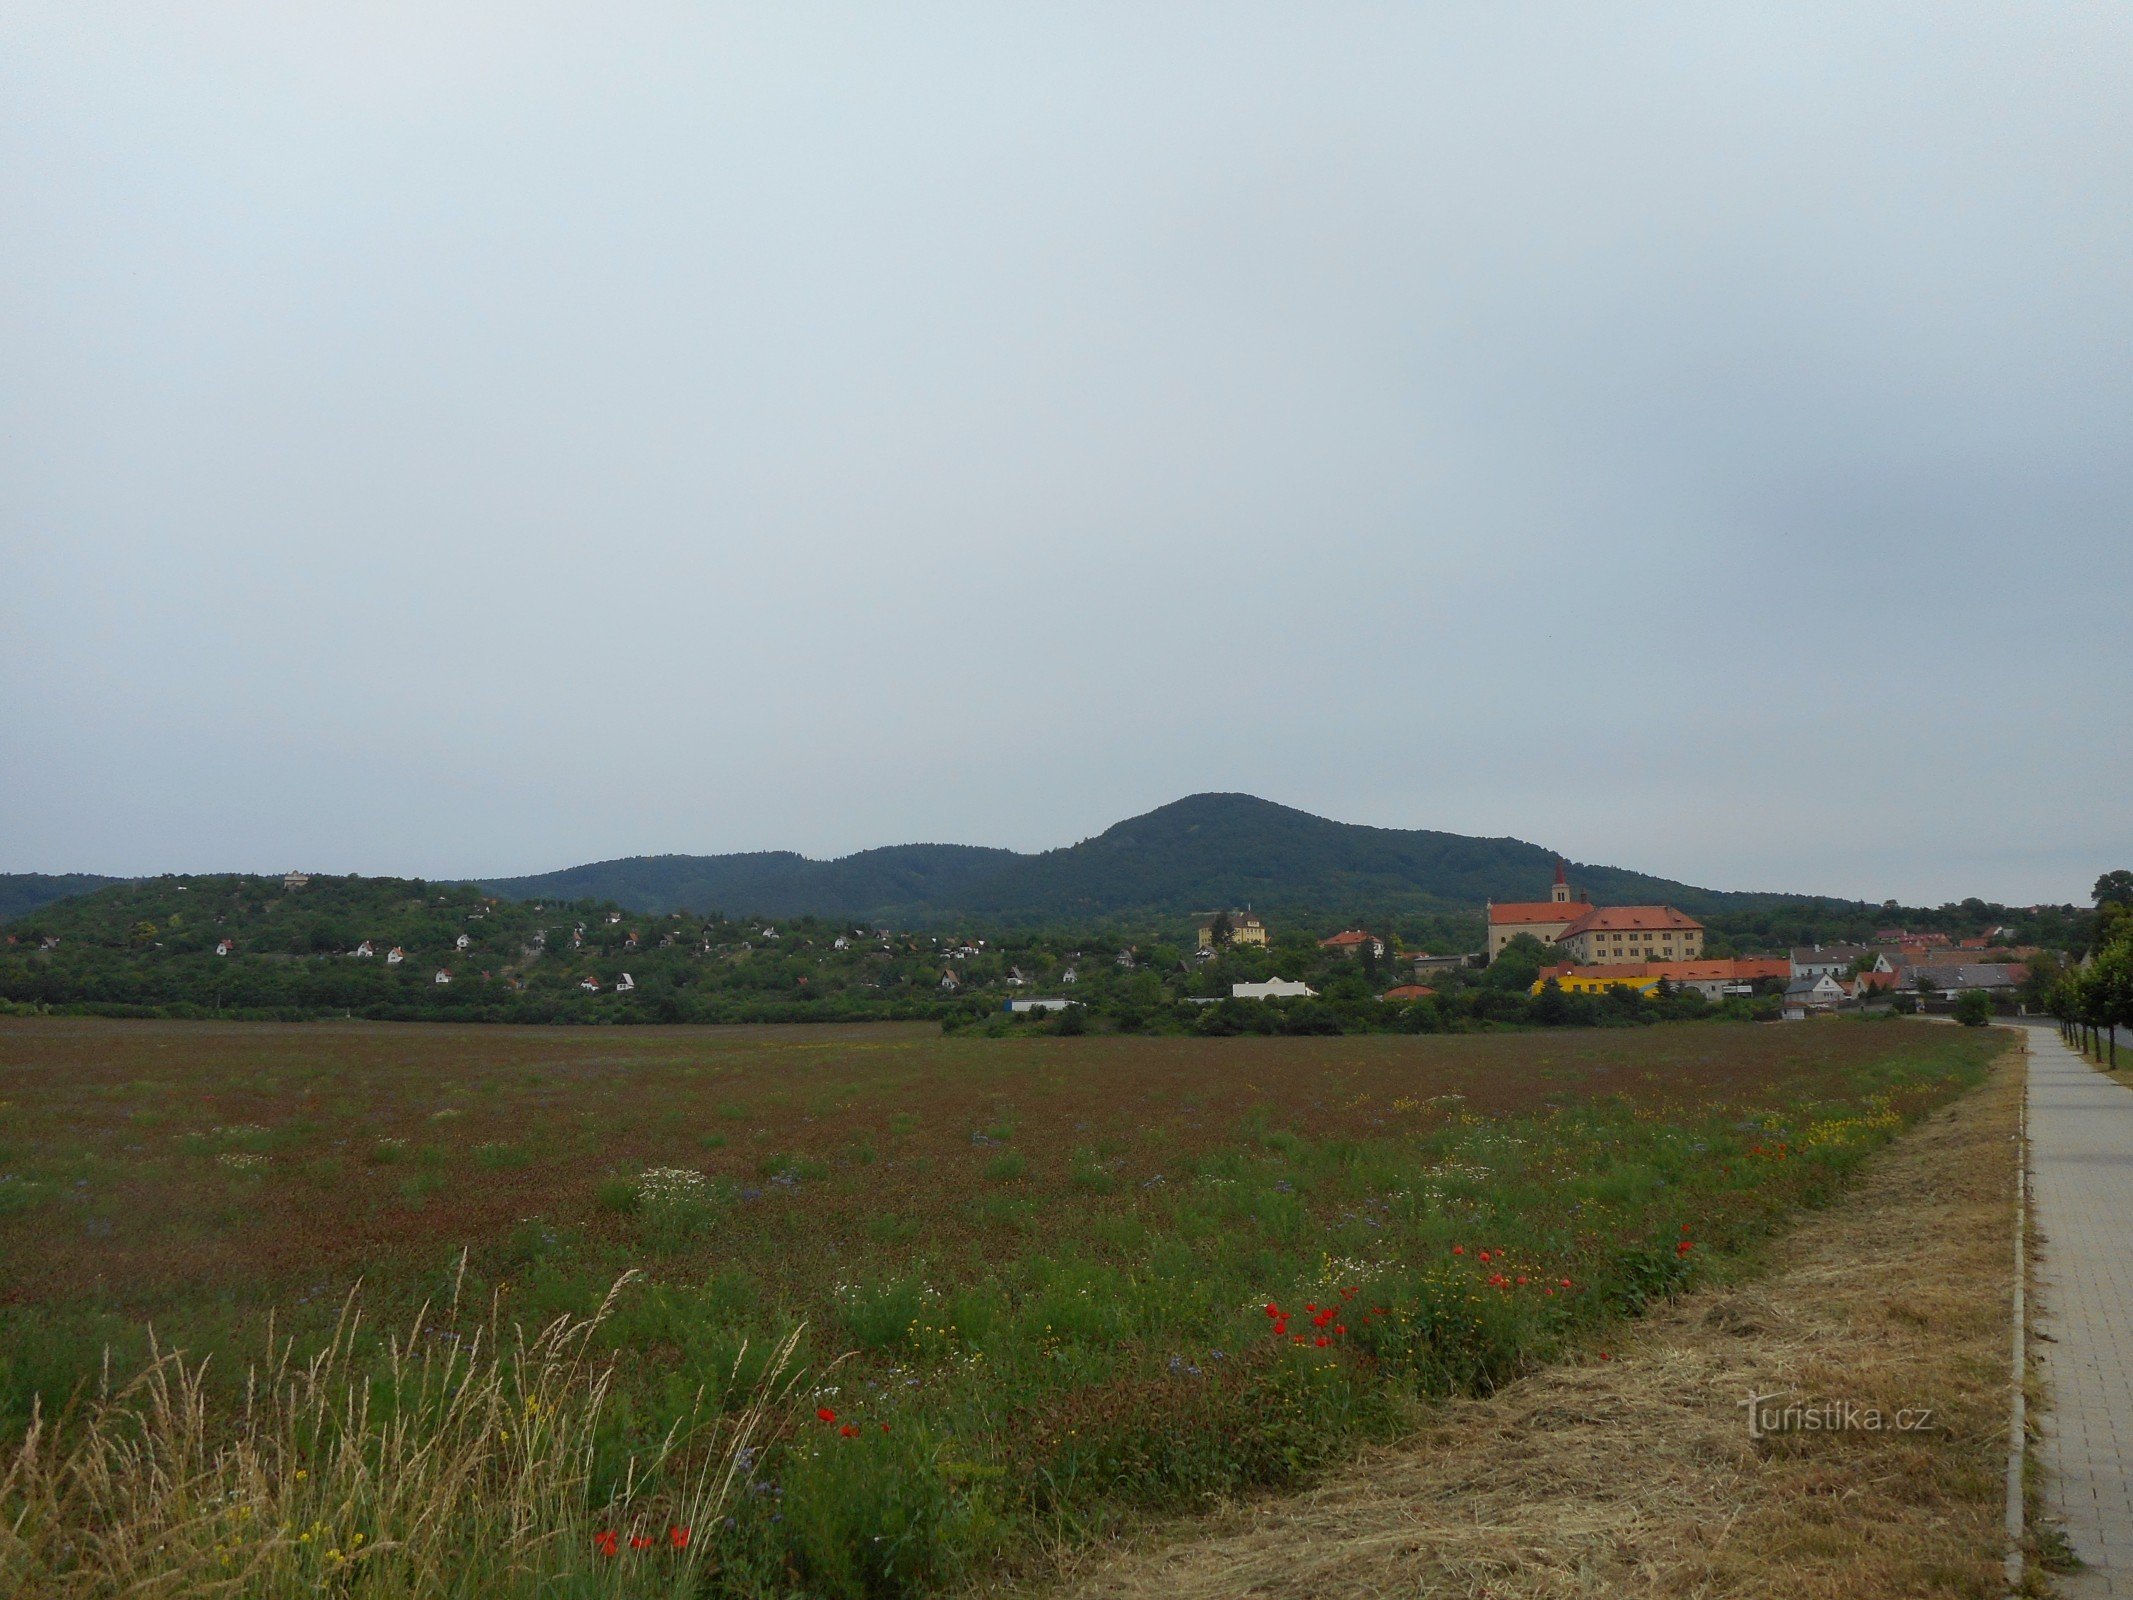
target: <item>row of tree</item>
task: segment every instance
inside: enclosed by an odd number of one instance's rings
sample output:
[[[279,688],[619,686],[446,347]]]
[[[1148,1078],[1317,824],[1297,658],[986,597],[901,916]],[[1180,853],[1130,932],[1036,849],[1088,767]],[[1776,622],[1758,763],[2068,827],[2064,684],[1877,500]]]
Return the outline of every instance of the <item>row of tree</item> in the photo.
[[[2096,921],[2090,953],[2081,964],[2060,972],[2045,999],[2069,1043],[2094,1051],[2108,1050],[2111,1065],[2117,1065],[2117,1028],[2133,1028],[2133,872],[2121,870],[2103,875],[2096,884]]]

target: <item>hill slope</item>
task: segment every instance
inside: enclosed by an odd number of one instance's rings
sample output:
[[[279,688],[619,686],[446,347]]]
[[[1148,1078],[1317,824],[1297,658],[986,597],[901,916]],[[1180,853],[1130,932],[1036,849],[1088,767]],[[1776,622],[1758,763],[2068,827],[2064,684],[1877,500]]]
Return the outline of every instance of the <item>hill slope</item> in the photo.
[[[0,922],[5,922],[57,901],[130,880],[93,874],[0,873]]]
[[[1247,902],[1260,910],[1328,914],[1474,914],[1486,900],[1545,899],[1556,859],[1552,852],[1526,841],[1346,824],[1242,794],[1202,794],[1176,801],[1077,844],[1033,855],[963,846],[915,845],[872,850],[825,863],[790,853],[641,857],[521,878],[484,880],[480,886],[503,896],[601,898],[647,913],[680,909],[783,916],[817,914],[911,926],[941,926],[973,917],[1006,924],[1166,916]],[[1662,901],[1699,915],[1772,904],[1831,904],[1802,897],[1713,891],[1619,868],[1572,863],[1576,887],[1605,902]]]

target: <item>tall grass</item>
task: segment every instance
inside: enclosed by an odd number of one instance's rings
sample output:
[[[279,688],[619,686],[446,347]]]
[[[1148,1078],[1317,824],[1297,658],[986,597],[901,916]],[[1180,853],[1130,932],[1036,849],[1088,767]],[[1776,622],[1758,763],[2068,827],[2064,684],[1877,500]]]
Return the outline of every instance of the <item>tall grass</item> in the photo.
[[[325,1346],[304,1360],[269,1328],[265,1360],[245,1375],[241,1408],[212,1402],[206,1362],[156,1347],[145,1369],[116,1389],[106,1380],[51,1418],[38,1411],[0,1477],[0,1593],[63,1597],[240,1594],[267,1597],[351,1592],[432,1596],[692,1594],[742,1469],[790,1395],[797,1331],[777,1348],[736,1413],[706,1413],[701,1397],[646,1456],[601,1462],[601,1423],[614,1372],[590,1347],[631,1275],[624,1274],[591,1317],[560,1317],[530,1333],[497,1316],[463,1328],[454,1302],[437,1318],[427,1306],[374,1357],[365,1357],[361,1310],[352,1294]]]

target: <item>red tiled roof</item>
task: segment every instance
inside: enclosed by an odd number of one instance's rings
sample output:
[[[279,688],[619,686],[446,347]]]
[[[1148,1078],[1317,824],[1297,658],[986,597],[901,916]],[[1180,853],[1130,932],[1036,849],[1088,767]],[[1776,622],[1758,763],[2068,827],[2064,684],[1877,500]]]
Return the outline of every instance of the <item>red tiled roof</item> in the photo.
[[[1737,981],[1751,981],[1768,978],[1790,978],[1790,961],[1784,958],[1739,958],[1733,961],[1734,974]]]
[[[1386,1000],[1407,1000],[1433,996],[1435,992],[1431,987],[1415,984],[1405,984],[1388,989],[1379,998]]]
[[[1321,948],[1344,948],[1360,946],[1371,941],[1373,937],[1370,933],[1354,930],[1347,930],[1319,941]]]
[[[1700,930],[1702,925],[1670,906],[1615,906],[1590,909],[1569,926],[1560,937],[1566,939],[1588,931]]]
[[[1559,903],[1553,902],[1508,902],[1491,904],[1488,909],[1488,919],[1491,924],[1537,924],[1567,922],[1591,913],[1595,908],[1586,902]]]

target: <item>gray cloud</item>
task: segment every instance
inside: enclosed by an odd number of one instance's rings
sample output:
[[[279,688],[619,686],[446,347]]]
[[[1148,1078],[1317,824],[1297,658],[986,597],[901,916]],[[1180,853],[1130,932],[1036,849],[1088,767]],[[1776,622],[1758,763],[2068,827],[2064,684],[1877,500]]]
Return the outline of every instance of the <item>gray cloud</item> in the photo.
[[[923,836],[1042,847],[1191,790],[1236,787],[1352,820],[1506,833],[1719,886],[2064,899],[2133,854],[2130,608],[2133,22],[2112,7],[1263,8],[482,7],[216,8],[209,12],[17,6],[0,28],[0,749],[0,869],[276,867],[495,873],[631,852],[791,846],[822,854]]]

